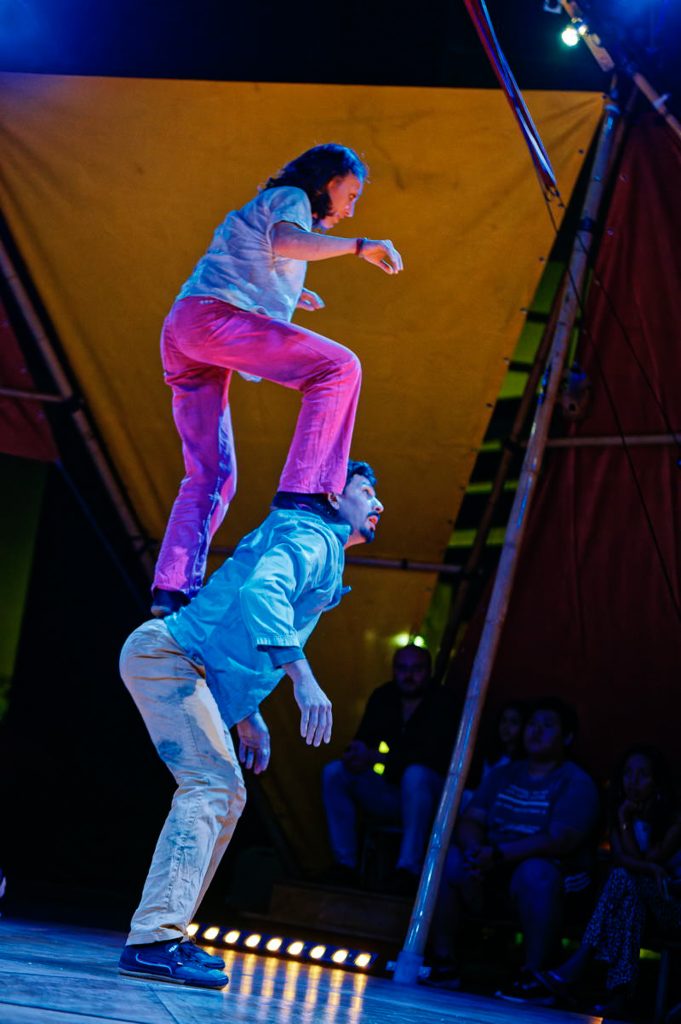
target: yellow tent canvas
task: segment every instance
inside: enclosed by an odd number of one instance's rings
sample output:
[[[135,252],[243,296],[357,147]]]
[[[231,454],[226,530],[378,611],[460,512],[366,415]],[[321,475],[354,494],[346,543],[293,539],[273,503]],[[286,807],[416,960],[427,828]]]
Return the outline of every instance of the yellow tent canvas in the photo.
[[[295,154],[321,141],[340,141],[360,151],[371,167],[370,183],[345,233],[392,239],[404,256],[405,271],[394,279],[355,259],[333,260],[311,266],[307,281],[327,301],[324,312],[297,315],[317,331],[350,346],[362,359],[365,374],[352,454],[375,464],[386,512],[371,556],[439,562],[511,353],[554,235],[530,161],[499,91],[142,80],[1,74],[2,203],[9,226],[146,533],[159,540],[183,469],[158,358],[158,336],[164,315],[226,211],[249,200],[260,183]],[[347,573],[354,591],[317,631],[307,653],[335,703],[335,751],[349,739],[369,690],[387,678],[392,636],[418,627],[434,585],[434,576],[354,568]],[[295,420],[299,396],[265,382],[258,385],[235,381],[232,400],[239,469],[239,490],[217,542],[230,546],[266,514]],[[316,786],[301,781],[313,777],[329,751],[310,753],[300,742],[286,682],[264,708],[273,732],[273,765],[266,784],[283,823],[302,851],[315,852],[322,836]],[[602,109],[598,94],[543,92],[526,97],[551,157],[564,197],[569,197]]]

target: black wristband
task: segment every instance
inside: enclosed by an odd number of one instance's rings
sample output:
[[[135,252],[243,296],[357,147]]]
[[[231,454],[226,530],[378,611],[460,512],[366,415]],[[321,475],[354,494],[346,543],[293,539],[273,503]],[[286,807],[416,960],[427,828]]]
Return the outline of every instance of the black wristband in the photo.
[[[362,251],[365,244],[367,240],[366,238],[357,238],[355,245],[355,256],[361,256]]]

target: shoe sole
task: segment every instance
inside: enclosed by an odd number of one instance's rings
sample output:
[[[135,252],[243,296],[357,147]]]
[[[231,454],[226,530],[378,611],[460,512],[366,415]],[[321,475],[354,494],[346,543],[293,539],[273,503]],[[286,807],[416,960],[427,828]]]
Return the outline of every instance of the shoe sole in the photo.
[[[519,1005],[530,1006],[551,1007],[555,1005],[556,1001],[556,996],[530,997],[513,996],[501,991],[496,991],[495,997],[505,1001]]]
[[[197,987],[216,989],[216,990],[224,988],[228,983],[229,979],[226,976],[223,982],[205,982],[180,978],[172,976],[164,976],[149,972],[133,971],[119,967],[117,972],[124,976],[146,980],[186,985],[191,985]]]

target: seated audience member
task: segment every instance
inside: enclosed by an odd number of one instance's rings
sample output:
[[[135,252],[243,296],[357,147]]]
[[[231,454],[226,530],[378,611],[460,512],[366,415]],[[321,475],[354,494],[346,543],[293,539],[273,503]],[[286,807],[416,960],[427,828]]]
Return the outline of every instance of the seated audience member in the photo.
[[[550,697],[532,702],[523,738],[526,757],[489,771],[456,826],[455,842],[449,852],[431,936],[432,981],[456,985],[458,976],[454,945],[462,909],[481,914],[487,903],[497,915],[510,908],[517,917],[524,936],[524,967],[516,980],[496,995],[515,1001],[524,1001],[527,988],[538,985],[534,972],[549,962],[559,938],[566,895],[587,890],[590,884],[592,841],[599,815],[599,799],[595,784],[585,772],[566,757],[577,728],[576,713],[560,700]]]
[[[527,712],[526,702],[518,700],[511,700],[502,705],[494,717],[493,726],[487,737],[481,736],[477,744],[473,757],[473,762],[468,776],[466,788],[463,793],[459,813],[462,814],[472,798],[476,789],[480,783],[493,768],[502,766],[524,756],[523,735]]]
[[[681,816],[672,795],[670,774],[661,752],[652,746],[636,745],[623,756],[611,782],[610,835],[614,866],[601,893],[578,950],[559,968],[539,973],[544,993],[567,996],[582,977],[587,966],[593,959],[607,964],[605,999],[589,1011],[596,1016],[611,1015],[625,1008],[633,993],[637,974],[642,933],[647,920],[651,918],[659,931],[677,937],[681,936]]]
[[[430,831],[448,766],[459,717],[459,708],[449,692],[431,682],[431,660],[428,651],[413,644],[397,650],[393,660],[393,679],[375,690],[370,696],[355,737],[339,759],[328,764],[323,771],[323,796],[334,863],[331,875],[335,881],[351,885],[359,883],[358,860],[358,819],[402,826],[402,837],[391,889],[406,895],[415,892]],[[381,775],[374,770],[375,765],[384,765]]]

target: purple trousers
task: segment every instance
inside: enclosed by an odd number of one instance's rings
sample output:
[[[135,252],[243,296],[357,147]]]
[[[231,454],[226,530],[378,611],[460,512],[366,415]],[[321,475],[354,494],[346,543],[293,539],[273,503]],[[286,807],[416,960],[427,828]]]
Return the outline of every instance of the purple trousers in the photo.
[[[209,544],[225,515],[236,488],[237,473],[229,403],[229,385],[233,370],[255,375],[301,392],[302,404],[278,489],[304,493],[341,492],[344,486],[361,379],[360,361],[349,349],[294,324],[239,309],[216,298],[188,297],[175,303],[162,327],[161,352],[165,379],[172,390],[173,417],[181,440],[185,471],[158,556],[153,587],[193,594],[202,586]]]

